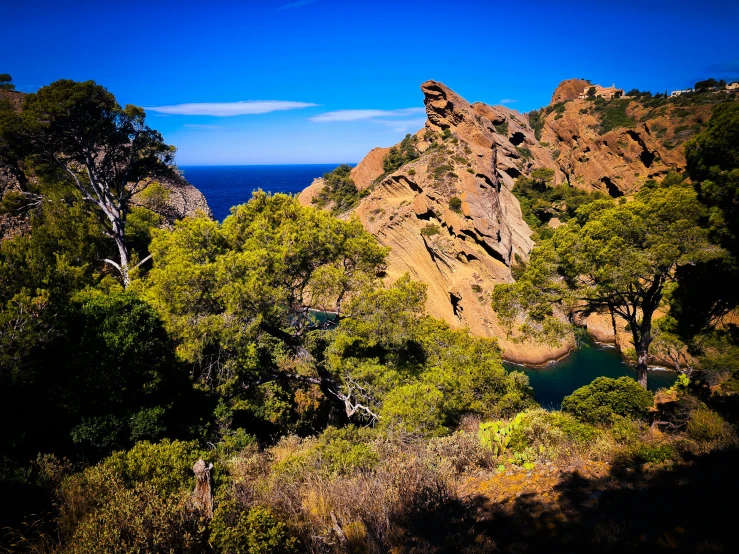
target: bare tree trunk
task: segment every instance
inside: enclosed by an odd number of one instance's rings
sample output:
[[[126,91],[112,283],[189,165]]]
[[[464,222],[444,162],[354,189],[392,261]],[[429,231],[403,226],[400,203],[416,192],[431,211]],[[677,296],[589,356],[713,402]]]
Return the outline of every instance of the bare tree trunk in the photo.
[[[123,282],[124,288],[128,288],[130,284],[129,262],[128,257],[128,252],[124,241],[124,237],[121,235],[116,235],[115,240],[118,248],[120,261],[119,268],[118,268]]]
[[[637,348],[637,364],[636,368],[637,376],[637,380],[642,387],[646,389],[648,385],[648,350],[641,348]]]
[[[213,468],[213,464],[207,464],[200,458],[193,466],[193,471],[196,478],[196,485],[192,497],[196,506],[203,511],[208,518],[212,518],[213,514],[213,506],[212,481],[211,472]]]
[[[611,319],[612,327],[614,338],[614,344],[617,350],[621,353],[621,346],[618,335],[618,331],[613,306],[609,304],[609,310]]]
[[[648,364],[649,346],[651,342],[651,318],[642,322],[640,326],[635,316],[629,322],[632,332],[632,339],[637,357],[636,373],[637,371],[637,380],[642,387],[647,388],[648,380]]]

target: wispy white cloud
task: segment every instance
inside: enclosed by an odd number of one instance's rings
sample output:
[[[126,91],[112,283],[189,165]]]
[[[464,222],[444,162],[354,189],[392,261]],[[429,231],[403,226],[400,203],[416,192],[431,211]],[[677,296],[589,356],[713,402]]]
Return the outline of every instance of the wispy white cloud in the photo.
[[[219,129],[223,129],[224,127],[220,125],[195,124],[185,124],[184,127],[196,129],[204,129],[208,130]]]
[[[222,102],[218,103],[189,103],[165,106],[145,107],[147,111],[173,115],[199,115],[225,117],[242,115],[261,114],[277,111],[291,110],[317,106],[317,104],[303,102],[285,101],[261,101]]]
[[[359,110],[340,110],[324,113],[310,118],[311,121],[318,122],[338,122],[368,120],[377,120],[377,118],[382,118],[405,117],[425,113],[425,108],[403,108],[405,109],[387,110],[361,109]]]
[[[289,3],[275,9],[275,11],[280,11],[294,8],[303,6],[314,3],[317,0],[297,0],[297,1]]]
[[[511,104],[516,103],[519,101],[516,99],[505,98],[498,101],[502,104]]]
[[[426,117],[422,118],[418,118],[402,120],[395,120],[373,119],[370,121],[380,124],[385,125],[390,131],[400,133],[406,133],[414,130],[414,132],[423,127],[426,122]]]

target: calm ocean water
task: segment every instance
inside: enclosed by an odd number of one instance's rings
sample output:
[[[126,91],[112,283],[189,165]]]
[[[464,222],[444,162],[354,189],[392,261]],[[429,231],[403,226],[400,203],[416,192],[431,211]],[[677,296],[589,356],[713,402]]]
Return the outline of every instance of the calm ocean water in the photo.
[[[336,168],[340,164],[335,164],[218,166],[179,166],[184,173],[186,179],[203,193],[216,219],[222,221],[229,213],[232,206],[247,202],[251,197],[252,191],[259,189],[274,193],[285,193],[296,194],[311,184],[312,180]]]

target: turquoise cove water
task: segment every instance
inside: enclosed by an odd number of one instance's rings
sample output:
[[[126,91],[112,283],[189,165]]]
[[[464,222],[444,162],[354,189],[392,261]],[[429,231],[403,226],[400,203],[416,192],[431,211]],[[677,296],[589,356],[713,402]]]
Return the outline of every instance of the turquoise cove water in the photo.
[[[589,383],[599,376],[615,378],[625,376],[636,378],[636,370],[625,363],[615,348],[598,344],[588,338],[581,341],[579,349],[571,353],[567,358],[542,368],[528,368],[517,364],[503,363],[508,370],[522,370],[527,375],[534,390],[536,400],[546,409],[558,409],[564,397],[570,394],[576,389]],[[650,370],[648,380],[650,391],[671,386],[678,376],[674,371]]]

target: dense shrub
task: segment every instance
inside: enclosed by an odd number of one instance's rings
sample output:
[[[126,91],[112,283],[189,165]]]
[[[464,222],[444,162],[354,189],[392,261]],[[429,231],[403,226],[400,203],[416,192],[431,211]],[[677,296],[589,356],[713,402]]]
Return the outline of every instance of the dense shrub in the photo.
[[[164,494],[171,493],[189,488],[193,482],[192,466],[200,458],[207,458],[207,452],[199,449],[195,441],[172,441],[165,439],[158,443],[153,443],[146,441],[137,443],[128,451],[115,452],[102,462],[103,466],[113,471],[123,482],[127,486],[132,486],[136,483],[147,482]]]
[[[514,451],[523,452],[529,447],[539,451],[546,451],[556,455],[556,451],[566,451],[569,445],[588,444],[597,438],[599,434],[598,430],[589,425],[579,421],[569,414],[558,412],[549,412],[539,409],[523,414],[518,425],[512,429],[508,447]]]
[[[648,463],[657,464],[673,461],[677,458],[677,453],[672,445],[665,443],[647,443],[639,442],[629,447],[618,455],[614,462],[619,465],[634,466]]]
[[[627,377],[622,377],[615,379],[604,377],[599,377],[590,384],[576,390],[570,395],[564,398],[562,404],[562,410],[572,414],[582,421],[593,423],[609,423],[614,415],[618,415],[638,419],[645,419],[649,409],[653,404],[653,394],[639,385],[637,381]]]
[[[72,554],[96,554],[102,552],[202,552],[204,547],[198,516],[188,508],[186,494],[163,495],[148,483],[137,484],[133,489],[128,489],[118,480],[111,476],[105,485],[93,480],[88,485],[97,488],[97,493],[102,489],[106,490],[105,499],[101,504],[81,518],[64,552]]]
[[[312,199],[312,203],[321,208],[325,207],[330,204],[332,213],[338,214],[343,213],[354,207],[358,202],[360,197],[360,193],[350,176],[352,168],[346,164],[342,164],[332,171],[323,175],[324,182],[324,186],[319,193]]]
[[[574,218],[579,207],[597,200],[605,200],[606,196],[599,192],[588,192],[575,187],[565,185],[549,186],[554,174],[549,170],[542,168],[532,171],[530,177],[520,176],[516,180],[512,191],[519,201],[524,219],[535,232],[534,240],[545,238],[551,231],[547,224],[551,218],[557,217],[562,223]]]
[[[455,196],[449,199],[449,208],[453,211],[457,213],[461,213],[462,211],[462,200],[458,197]]]
[[[413,383],[393,389],[386,396],[381,414],[383,425],[387,427],[407,433],[429,436],[440,436],[445,434],[450,430],[443,425],[444,417],[444,394],[431,384],[419,383]]]
[[[440,234],[440,229],[438,225],[432,224],[426,224],[421,230],[421,235],[428,237]]]
[[[202,526],[199,513],[188,504],[189,492],[193,484],[192,465],[203,453],[197,450],[194,443],[164,441],[158,444],[138,443],[130,451],[116,453],[97,465],[88,468],[63,480],[57,493],[60,509],[58,522],[60,533],[68,538],[68,552],[80,553],[107,552],[202,552]]]
[[[688,421],[687,428],[687,433],[690,438],[700,443],[704,443],[709,447],[714,446],[723,447],[736,444],[736,435],[731,425],[722,418],[718,413],[703,406],[702,406],[692,412]]]
[[[383,161],[383,170],[387,173],[394,171],[409,162],[417,158],[419,154],[415,146],[416,139],[413,135],[407,134],[398,147],[392,146]]]
[[[604,134],[614,129],[624,127],[629,128],[634,127],[636,123],[634,119],[627,114],[627,108],[630,102],[629,99],[622,100],[614,99],[613,100],[601,102],[596,100],[595,105],[595,111],[600,117],[600,125],[598,129],[599,134]]]
[[[239,505],[238,501],[233,498],[220,500],[217,505],[210,526],[210,539],[217,552],[232,554],[287,554],[298,552],[296,538],[291,536],[287,526],[276,518],[272,511],[265,507],[257,506],[247,509]]]

